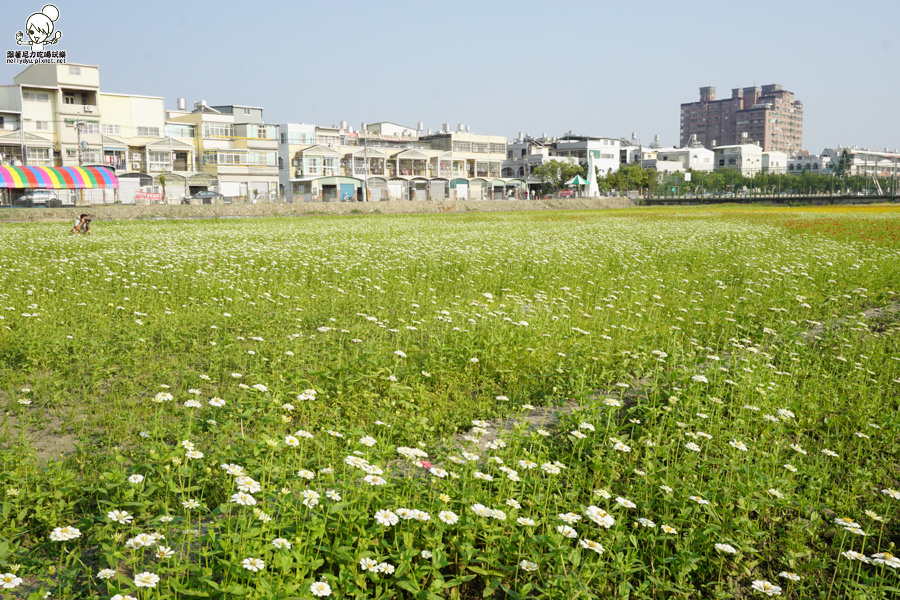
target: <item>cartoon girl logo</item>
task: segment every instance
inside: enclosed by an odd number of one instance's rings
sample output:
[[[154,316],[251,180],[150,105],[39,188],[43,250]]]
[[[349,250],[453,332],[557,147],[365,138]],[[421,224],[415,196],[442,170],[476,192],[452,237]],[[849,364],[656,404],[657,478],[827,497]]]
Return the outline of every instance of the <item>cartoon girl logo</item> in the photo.
[[[16,33],[17,45],[31,45],[31,50],[35,52],[42,51],[45,45],[49,45],[56,44],[62,36],[61,32],[57,31],[54,34],[54,23],[59,17],[59,11],[56,6],[49,4],[44,6],[41,12],[32,14],[26,21],[26,32],[29,39],[25,40],[25,35],[21,30]]]

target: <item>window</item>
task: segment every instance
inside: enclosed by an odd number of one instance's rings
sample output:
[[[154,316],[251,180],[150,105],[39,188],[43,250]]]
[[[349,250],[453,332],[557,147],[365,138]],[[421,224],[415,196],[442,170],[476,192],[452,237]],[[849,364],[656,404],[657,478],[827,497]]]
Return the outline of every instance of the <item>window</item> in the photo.
[[[80,124],[82,134],[99,134],[100,132],[99,123],[95,122],[87,121],[81,121]]]
[[[70,65],[68,67],[68,71],[69,75],[78,76],[82,75],[81,74],[81,70],[80,66]]]
[[[27,101],[42,102],[49,102],[49,94],[45,93],[37,92],[23,92],[23,100]]]
[[[243,108],[243,114],[245,115],[249,115],[251,114],[251,110],[252,109],[244,107],[246,108]]]
[[[226,137],[230,138],[234,137],[233,125],[226,123],[203,123],[203,138]]]
[[[168,152],[157,152],[151,151],[149,154],[149,171],[162,171],[171,170],[171,154]]]
[[[49,121],[34,121],[34,126],[36,130],[49,130]]]
[[[116,124],[102,124],[101,129],[102,133],[108,135],[117,135],[121,134],[121,126]]]
[[[74,105],[75,103],[75,98],[73,94],[65,94],[64,97],[64,103],[68,105]]]
[[[144,137],[160,137],[160,129],[157,127],[137,126],[137,136]]]
[[[52,156],[50,148],[38,148],[26,147],[27,164],[30,166],[52,166]]]
[[[195,127],[192,125],[182,124],[166,123],[166,134],[171,137],[178,138],[195,138]]]

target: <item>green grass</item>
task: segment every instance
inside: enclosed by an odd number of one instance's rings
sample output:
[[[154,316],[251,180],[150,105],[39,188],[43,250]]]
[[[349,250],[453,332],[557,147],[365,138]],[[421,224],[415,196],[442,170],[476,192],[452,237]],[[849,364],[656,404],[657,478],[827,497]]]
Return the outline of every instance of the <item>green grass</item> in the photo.
[[[789,598],[880,598],[899,593],[898,568],[889,555],[900,541],[900,491],[898,449],[900,378],[900,211],[892,207],[792,209],[707,207],[616,211],[102,223],[90,237],[69,236],[59,224],[3,225],[0,246],[0,469],[0,568],[10,597],[105,598],[309,598],[326,586],[341,598],[744,598],[770,582]],[[498,418],[527,417],[538,406],[559,407],[559,424],[538,431],[523,424],[496,437]],[[238,465],[249,480],[229,474],[221,465]],[[81,536],[60,542],[65,535],[64,527],[77,527]]]

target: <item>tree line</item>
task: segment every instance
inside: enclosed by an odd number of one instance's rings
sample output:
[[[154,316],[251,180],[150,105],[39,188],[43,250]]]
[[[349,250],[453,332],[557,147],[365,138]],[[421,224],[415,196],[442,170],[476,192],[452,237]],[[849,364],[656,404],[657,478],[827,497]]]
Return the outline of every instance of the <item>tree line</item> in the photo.
[[[879,185],[883,194],[890,194],[894,183],[891,177],[879,177],[877,186],[873,177],[849,175],[849,165],[841,161],[831,173],[823,174],[804,170],[793,173],[778,173],[762,172],[747,176],[736,170],[696,171],[665,173],[643,168],[638,162],[620,166],[618,170],[605,173],[594,173],[601,194],[635,192],[650,196],[671,195],[717,196],[735,194],[765,195],[798,194],[806,195],[827,194],[851,195],[877,193]],[[556,160],[551,160],[532,170],[532,176],[542,179],[542,194],[552,194],[566,188],[566,183],[576,176],[587,177],[586,164],[574,164]]]

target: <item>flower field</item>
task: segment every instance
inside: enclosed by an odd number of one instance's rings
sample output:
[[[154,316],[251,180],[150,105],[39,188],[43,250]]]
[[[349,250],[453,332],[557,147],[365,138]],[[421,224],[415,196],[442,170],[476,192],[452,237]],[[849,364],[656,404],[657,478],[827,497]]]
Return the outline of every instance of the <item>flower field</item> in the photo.
[[[195,599],[386,598],[887,598],[900,596],[900,214],[896,207],[790,209],[706,207],[623,211],[98,223],[92,236],[70,236],[60,224],[0,225],[0,594],[0,598]]]

